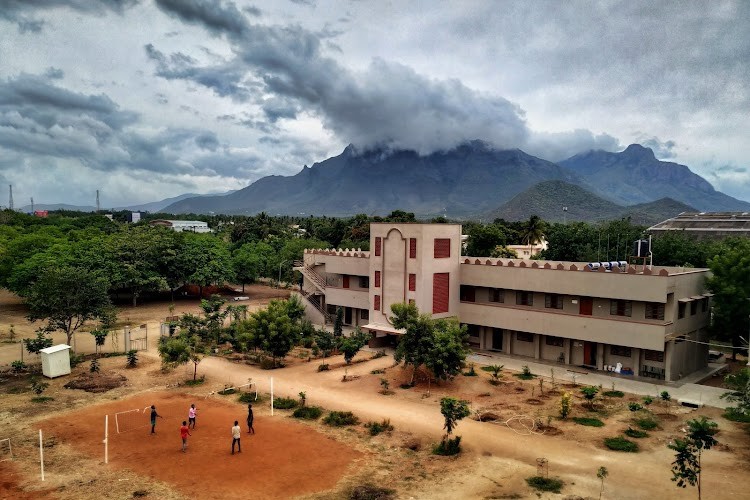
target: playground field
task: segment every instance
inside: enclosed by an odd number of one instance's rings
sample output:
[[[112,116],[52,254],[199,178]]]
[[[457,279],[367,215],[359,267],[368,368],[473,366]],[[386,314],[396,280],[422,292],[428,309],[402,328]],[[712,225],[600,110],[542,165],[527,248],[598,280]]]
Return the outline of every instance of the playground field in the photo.
[[[362,457],[361,453],[316,431],[313,427],[282,417],[256,416],[254,426],[256,434],[247,434],[245,406],[223,401],[220,395],[204,399],[182,394],[153,392],[117,401],[79,409],[40,423],[45,430],[45,437],[101,460],[100,467],[134,472],[174,486],[187,498],[243,499],[248,498],[286,498],[325,491],[334,487],[352,464]],[[192,402],[198,409],[197,425],[188,439],[188,452],[182,453],[179,428]],[[236,419],[242,427],[242,453],[231,454],[231,427]],[[157,419],[156,434],[150,435],[149,411],[142,411],[153,404],[164,418]],[[109,414],[109,465],[104,465],[104,416]],[[117,412],[128,412],[118,416],[119,434],[114,416]]]

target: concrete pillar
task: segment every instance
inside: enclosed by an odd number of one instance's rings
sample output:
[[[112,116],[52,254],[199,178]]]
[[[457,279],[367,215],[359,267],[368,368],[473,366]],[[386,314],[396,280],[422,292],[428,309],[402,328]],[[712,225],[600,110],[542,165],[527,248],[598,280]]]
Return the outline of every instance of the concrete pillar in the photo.
[[[642,350],[639,348],[633,348],[633,370],[635,376],[640,376]]]
[[[565,364],[571,364],[571,347],[573,343],[572,339],[565,338],[564,341],[563,351],[565,358]]]
[[[511,353],[512,333],[512,331],[507,329],[503,331],[503,348],[502,348],[504,353],[509,354]]]
[[[665,346],[664,361],[665,377],[665,381],[670,381],[673,379],[672,372],[672,362],[674,354],[674,341],[668,341]]]
[[[541,339],[542,335],[540,334],[535,334],[534,337],[533,341],[534,357],[536,360],[540,359]]]
[[[479,349],[481,350],[485,350],[487,345],[485,337],[486,335],[486,328],[485,326],[481,326],[480,325],[478,334],[479,340]]]
[[[605,345],[601,343],[597,343],[597,369],[599,370],[603,370],[604,362],[604,349]]]

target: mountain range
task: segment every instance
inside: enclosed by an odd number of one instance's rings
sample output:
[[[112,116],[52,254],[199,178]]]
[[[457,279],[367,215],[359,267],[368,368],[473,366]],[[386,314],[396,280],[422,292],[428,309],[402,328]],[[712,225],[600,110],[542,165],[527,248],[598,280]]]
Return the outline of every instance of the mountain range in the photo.
[[[270,214],[347,216],[356,214],[385,215],[395,209],[410,211],[421,217],[444,215],[454,218],[480,217],[492,213],[504,213],[506,219],[526,218],[527,210],[505,206],[515,198],[514,205],[558,207],[557,211],[567,204],[569,220],[596,220],[629,214],[650,220],[663,215],[667,218],[692,207],[702,211],[733,210],[750,211],[750,204],[716,191],[708,182],[685,166],[656,159],[651,149],[635,144],[618,153],[591,150],[555,164],[518,150],[498,150],[481,141],[472,141],[452,150],[421,156],[413,151],[358,151],[350,145],[339,155],[304,168],[294,176],[267,176],[238,191],[222,196],[205,196],[180,200],[162,209],[171,213],[204,213],[253,214],[263,211]],[[585,194],[572,190],[574,186],[590,192]],[[561,181],[565,184],[544,185],[550,181]],[[601,199],[594,204],[591,192]],[[556,219],[554,210],[548,213],[552,220]]]

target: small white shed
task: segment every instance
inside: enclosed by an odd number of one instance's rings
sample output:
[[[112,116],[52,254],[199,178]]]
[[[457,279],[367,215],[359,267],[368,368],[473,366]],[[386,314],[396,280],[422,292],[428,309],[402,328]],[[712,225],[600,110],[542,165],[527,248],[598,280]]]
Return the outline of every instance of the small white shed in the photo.
[[[42,371],[44,376],[51,378],[59,377],[60,376],[70,374],[71,372],[69,351],[71,347],[65,344],[61,344],[40,350],[40,354],[42,363]]]

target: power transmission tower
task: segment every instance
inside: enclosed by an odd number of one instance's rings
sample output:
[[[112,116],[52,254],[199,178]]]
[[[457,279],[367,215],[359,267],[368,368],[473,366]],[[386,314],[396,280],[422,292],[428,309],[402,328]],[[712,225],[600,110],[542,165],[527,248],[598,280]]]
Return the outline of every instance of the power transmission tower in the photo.
[[[99,190],[96,190],[96,213],[99,213],[100,209],[100,203]]]
[[[32,196],[31,198],[31,212],[33,215],[34,211],[34,200]]]
[[[13,194],[12,189],[12,185],[9,185],[9,208],[10,210],[14,210]]]

